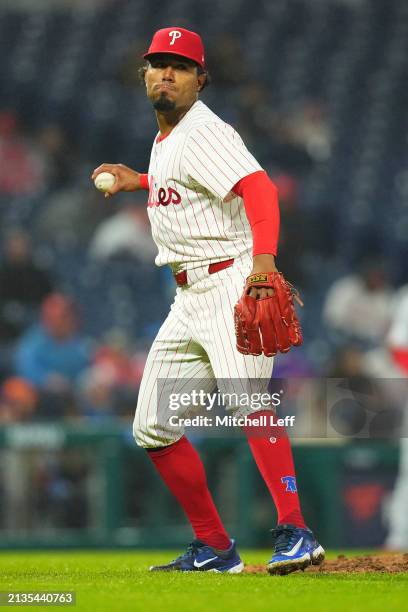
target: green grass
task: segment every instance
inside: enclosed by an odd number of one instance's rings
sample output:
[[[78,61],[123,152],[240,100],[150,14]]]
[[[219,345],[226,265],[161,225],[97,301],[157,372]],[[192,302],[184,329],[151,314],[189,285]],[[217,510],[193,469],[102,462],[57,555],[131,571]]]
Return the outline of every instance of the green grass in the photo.
[[[113,612],[171,610],[210,611],[214,610],[249,611],[270,610],[283,612],[303,610],[337,612],[401,610],[406,608],[408,597],[408,574],[377,574],[333,575],[298,573],[283,577],[265,575],[170,574],[152,574],[147,571],[149,565],[174,558],[174,554],[167,552],[122,552],[116,551],[86,552],[77,551],[73,552],[0,552],[0,591],[57,591],[66,590],[77,591],[77,605],[66,609],[90,612]],[[246,564],[263,564],[268,558],[268,551],[244,551],[243,555]]]

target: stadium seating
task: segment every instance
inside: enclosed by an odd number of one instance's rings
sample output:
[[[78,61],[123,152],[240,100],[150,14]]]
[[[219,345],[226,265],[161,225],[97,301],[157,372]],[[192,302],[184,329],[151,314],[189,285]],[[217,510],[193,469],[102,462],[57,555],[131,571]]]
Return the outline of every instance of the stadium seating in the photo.
[[[314,165],[312,171],[300,178],[302,190],[301,207],[314,213],[314,218],[328,219],[332,252],[328,258],[311,247],[307,271],[311,280],[308,291],[309,305],[305,317],[306,337],[311,337],[320,312],[322,293],[328,282],[348,269],[372,245],[389,258],[396,282],[407,282],[403,259],[407,250],[408,214],[407,210],[408,178],[406,167],[408,140],[407,90],[408,72],[408,4],[403,0],[386,0],[346,2],[339,0],[278,0],[253,3],[248,0],[207,0],[204,4],[187,0],[151,0],[148,4],[132,0],[119,0],[89,7],[41,9],[24,12],[9,7],[0,9],[0,49],[2,60],[0,95],[3,107],[16,108],[28,133],[32,133],[45,122],[57,121],[63,125],[80,152],[80,163],[90,169],[103,160],[119,160],[142,170],[146,168],[151,141],[157,127],[143,91],[122,71],[131,59],[137,64],[153,30],[170,23],[200,29],[209,50],[228,33],[240,48],[248,79],[260,82],[270,93],[274,112],[284,116],[294,112],[302,101],[319,100],[325,105],[331,134],[331,154],[327,160]],[[167,296],[165,288],[157,298],[157,288],[165,284],[160,272],[147,274],[138,262],[121,260],[101,265],[89,263],[80,245],[58,246],[58,235],[53,245],[55,266],[62,281],[86,307],[90,335],[99,335],[104,328],[120,325],[136,339],[165,315]],[[49,194],[45,193],[39,198],[12,201],[1,196],[1,219],[4,225],[30,225]],[[216,81],[204,96],[217,111],[232,110],[239,106],[242,83],[218,87]],[[312,245],[322,228],[317,225],[306,228]],[[267,154],[261,163],[270,163]],[[143,300],[138,299],[143,287]]]

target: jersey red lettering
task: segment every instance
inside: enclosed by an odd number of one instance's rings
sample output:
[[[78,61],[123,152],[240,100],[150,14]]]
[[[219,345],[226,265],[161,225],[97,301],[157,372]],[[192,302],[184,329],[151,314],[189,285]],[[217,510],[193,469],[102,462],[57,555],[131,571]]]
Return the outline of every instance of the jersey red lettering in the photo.
[[[160,187],[157,192],[157,200],[155,199],[154,194],[154,178],[152,175],[149,179],[149,197],[147,206],[150,208],[156,206],[167,206],[170,204],[181,204],[181,195],[174,189],[170,187],[166,190],[164,187]]]

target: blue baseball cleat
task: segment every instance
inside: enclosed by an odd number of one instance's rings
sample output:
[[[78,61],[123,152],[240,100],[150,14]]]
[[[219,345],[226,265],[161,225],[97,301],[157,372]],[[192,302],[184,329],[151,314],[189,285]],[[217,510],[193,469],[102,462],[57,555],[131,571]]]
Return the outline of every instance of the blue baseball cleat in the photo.
[[[212,548],[195,539],[188,547],[185,553],[166,565],[156,566],[151,566],[149,571],[203,571],[219,573],[238,573],[242,572],[244,565],[239,555],[236,550],[235,541],[231,539],[231,545],[229,549],[221,552],[217,552]]]
[[[276,574],[285,575],[297,570],[303,570],[311,565],[319,565],[323,562],[325,555],[323,547],[319,544],[310,530],[306,528],[299,528],[292,525],[284,524],[278,526],[273,531],[275,552],[272,558],[267,565],[267,569],[270,574]]]

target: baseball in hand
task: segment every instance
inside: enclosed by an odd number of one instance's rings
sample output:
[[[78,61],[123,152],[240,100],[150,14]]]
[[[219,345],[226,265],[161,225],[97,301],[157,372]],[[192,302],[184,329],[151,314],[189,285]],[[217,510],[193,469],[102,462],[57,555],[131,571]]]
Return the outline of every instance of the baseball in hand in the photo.
[[[111,188],[115,184],[116,180],[115,176],[109,172],[103,172],[98,174],[94,180],[94,183],[97,189],[103,192],[105,192]]]

